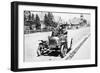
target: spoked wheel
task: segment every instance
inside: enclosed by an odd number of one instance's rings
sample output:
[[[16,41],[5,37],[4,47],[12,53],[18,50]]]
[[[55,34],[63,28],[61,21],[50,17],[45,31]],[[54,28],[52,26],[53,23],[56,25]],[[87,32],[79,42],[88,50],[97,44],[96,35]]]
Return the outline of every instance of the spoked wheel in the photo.
[[[62,45],[61,48],[61,55],[60,53],[61,58],[64,58],[66,56],[67,50],[66,46],[64,45]]]

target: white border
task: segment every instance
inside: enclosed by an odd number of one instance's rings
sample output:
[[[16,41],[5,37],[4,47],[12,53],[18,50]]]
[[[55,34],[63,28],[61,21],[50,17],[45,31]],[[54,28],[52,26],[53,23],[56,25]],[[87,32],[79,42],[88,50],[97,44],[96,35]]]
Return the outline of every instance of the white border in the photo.
[[[71,8],[67,8],[53,7],[39,6],[31,6],[23,5],[19,5],[18,8],[18,22],[19,20],[18,24],[19,28],[18,26],[18,34],[19,32],[18,36],[19,34],[18,39],[19,37],[18,41],[19,39],[18,46],[19,44],[18,49],[18,68],[30,68],[43,67],[58,66],[63,66],[78,65],[95,64],[95,11],[92,9],[83,9]],[[24,14],[24,10],[28,10],[41,11],[51,11],[55,12],[53,11],[60,12],[71,12],[75,13],[73,12],[78,13],[90,13],[91,15],[91,33],[92,31],[91,35],[91,39],[92,37],[91,42],[91,48],[92,46],[91,51],[91,59],[87,60],[77,60],[71,61],[73,60],[64,61],[60,60],[62,61],[55,61],[51,62],[53,61],[43,62],[32,62],[34,63],[30,62],[32,63],[23,62],[23,37],[24,33],[23,29],[24,31],[23,24],[24,26],[24,21],[23,16],[24,18],[23,14],[24,16],[23,12]]]

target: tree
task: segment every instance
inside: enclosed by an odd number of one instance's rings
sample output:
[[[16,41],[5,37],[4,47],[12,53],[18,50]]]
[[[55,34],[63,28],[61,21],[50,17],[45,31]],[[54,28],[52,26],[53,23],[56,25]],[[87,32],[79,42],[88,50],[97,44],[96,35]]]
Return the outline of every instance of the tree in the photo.
[[[49,26],[53,27],[55,23],[53,20],[54,20],[54,17],[52,13],[50,12],[47,13],[49,14],[45,14],[44,19],[44,23],[48,28],[48,26],[51,27]]]
[[[40,19],[37,13],[36,15],[35,21],[36,27],[36,29],[41,29]]]
[[[24,11],[24,21],[29,21],[29,20],[31,16],[31,12],[29,11]]]
[[[50,26],[53,26],[53,20],[54,18],[52,13],[50,12],[48,12],[48,21]]]
[[[31,18],[34,22],[34,14],[32,14]]]
[[[30,13],[28,21],[29,20],[30,22],[31,18],[31,15]]]
[[[45,14],[44,18],[44,22],[45,26],[49,26],[49,22],[47,14]]]

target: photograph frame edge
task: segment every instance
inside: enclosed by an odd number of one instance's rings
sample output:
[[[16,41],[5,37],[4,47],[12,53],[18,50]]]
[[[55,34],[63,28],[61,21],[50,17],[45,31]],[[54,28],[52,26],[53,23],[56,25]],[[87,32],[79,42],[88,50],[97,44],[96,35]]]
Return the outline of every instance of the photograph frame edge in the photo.
[[[90,6],[76,5],[58,4],[44,3],[29,2],[25,2],[13,1],[15,2],[11,2],[11,71],[17,72],[18,71],[27,71],[40,70],[44,70],[59,69],[71,68],[75,68],[90,67],[97,67],[98,63],[97,59],[98,61],[98,55],[97,57],[98,51],[97,53],[98,47],[98,40],[97,42],[98,38],[98,29],[97,31],[98,27],[98,23],[97,25],[98,20],[97,15],[98,15],[97,12],[98,14],[97,10],[98,12],[98,7],[96,6]],[[49,6],[53,5],[53,7],[57,5],[58,7],[69,6],[67,7],[81,8],[79,7],[83,8],[94,9],[95,11],[95,21],[96,19],[95,24],[95,64],[83,65],[79,65],[65,66],[56,66],[48,67],[34,68],[27,68],[19,69],[18,66],[18,5],[33,5],[31,4],[35,5],[34,4],[38,6],[38,5],[43,6]]]

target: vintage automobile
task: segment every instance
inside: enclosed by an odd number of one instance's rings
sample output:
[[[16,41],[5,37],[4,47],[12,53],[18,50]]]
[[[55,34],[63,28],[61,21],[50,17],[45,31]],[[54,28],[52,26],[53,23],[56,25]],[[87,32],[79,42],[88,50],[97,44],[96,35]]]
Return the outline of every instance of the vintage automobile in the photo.
[[[41,40],[40,41],[37,51],[37,56],[46,55],[50,55],[55,53],[59,55],[57,56],[61,56],[59,57],[64,58],[69,51],[71,50],[72,44],[72,38],[71,40],[69,49],[68,47],[67,34],[68,32],[67,31],[62,34],[56,35],[48,36],[48,40],[47,41]],[[52,33],[53,33],[53,32],[52,31]]]

